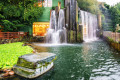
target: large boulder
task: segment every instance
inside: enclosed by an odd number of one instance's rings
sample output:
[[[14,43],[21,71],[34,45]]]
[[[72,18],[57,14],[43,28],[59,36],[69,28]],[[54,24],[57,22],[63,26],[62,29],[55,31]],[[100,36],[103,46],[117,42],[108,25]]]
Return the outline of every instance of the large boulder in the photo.
[[[53,62],[56,58],[56,55],[52,53],[39,53],[35,54],[30,54],[24,55],[19,57],[17,64],[13,67],[14,72],[19,75],[26,78],[35,78],[50,70],[53,66]]]

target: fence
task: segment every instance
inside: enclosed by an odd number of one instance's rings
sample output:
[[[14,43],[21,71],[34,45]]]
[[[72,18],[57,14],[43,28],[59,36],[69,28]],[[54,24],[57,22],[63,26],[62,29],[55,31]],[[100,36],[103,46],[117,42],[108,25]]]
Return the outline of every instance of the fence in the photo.
[[[25,33],[23,32],[0,32],[0,39],[13,39],[22,37],[27,35],[26,31]]]

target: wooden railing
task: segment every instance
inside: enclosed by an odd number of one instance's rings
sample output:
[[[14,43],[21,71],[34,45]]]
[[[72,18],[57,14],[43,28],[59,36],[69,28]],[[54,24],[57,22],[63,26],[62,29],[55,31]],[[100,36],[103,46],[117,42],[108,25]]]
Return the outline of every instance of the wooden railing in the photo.
[[[0,32],[0,39],[13,39],[22,37],[27,35],[27,33],[21,32]]]

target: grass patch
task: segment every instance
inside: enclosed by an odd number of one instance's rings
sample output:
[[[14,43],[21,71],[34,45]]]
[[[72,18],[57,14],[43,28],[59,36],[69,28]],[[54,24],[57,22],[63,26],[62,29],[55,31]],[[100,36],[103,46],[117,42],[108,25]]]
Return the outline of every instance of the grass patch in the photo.
[[[16,43],[4,44],[0,45],[0,67],[1,69],[12,68],[14,64],[15,65],[17,63],[18,57],[22,55],[31,53],[33,50],[31,47],[27,46],[22,46],[23,43],[22,42],[18,42]]]

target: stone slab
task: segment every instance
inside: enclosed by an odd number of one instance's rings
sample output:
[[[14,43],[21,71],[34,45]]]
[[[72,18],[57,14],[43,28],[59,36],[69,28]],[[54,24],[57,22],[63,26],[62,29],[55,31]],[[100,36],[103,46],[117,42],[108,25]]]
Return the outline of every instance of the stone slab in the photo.
[[[51,53],[47,53],[45,52],[43,53],[29,54],[24,55],[19,57],[17,64],[13,67],[14,72],[19,75],[26,78],[35,78],[45,73],[50,70],[53,66],[54,63],[53,62],[56,58],[56,54]]]
[[[39,61],[43,61],[47,62],[49,58],[49,62],[50,61],[54,58],[55,58],[56,55],[52,53],[48,53],[44,52],[44,53],[31,54],[27,54],[20,57],[21,58],[26,60],[27,61],[35,63]]]

